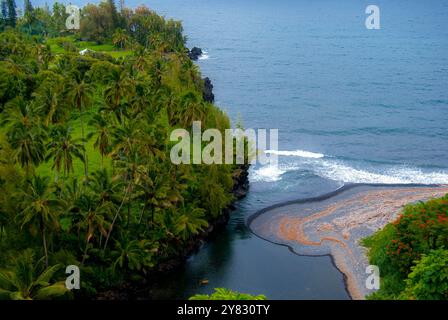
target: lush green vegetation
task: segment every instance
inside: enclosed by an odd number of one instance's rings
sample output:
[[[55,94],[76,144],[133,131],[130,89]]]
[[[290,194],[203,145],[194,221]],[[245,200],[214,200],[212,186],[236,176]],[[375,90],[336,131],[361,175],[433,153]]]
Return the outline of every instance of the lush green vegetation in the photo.
[[[248,294],[241,293],[227,289],[223,288],[216,288],[214,293],[210,295],[202,295],[200,294],[190,297],[190,300],[267,300],[267,298],[263,295],[258,295],[256,296]]]
[[[112,0],[97,5],[89,5],[82,9],[81,30],[64,32],[66,15],[64,5],[55,3],[52,10],[33,7],[28,0],[24,16],[18,19],[11,6],[2,11],[0,45],[0,297],[12,299],[39,299],[70,296],[59,282],[66,277],[63,267],[73,264],[81,267],[81,291],[75,291],[77,295],[89,296],[131,280],[140,280],[165,262],[181,255],[199,233],[220,216],[232,200],[234,166],[228,165],[173,165],[169,158],[170,147],[169,134],[175,127],[190,128],[193,120],[202,120],[202,129],[216,128],[222,131],[231,126],[227,116],[214,106],[203,99],[203,81],[197,68],[188,57],[181,24],[161,17],[144,7],[118,13]],[[79,50],[85,48],[95,50],[80,56]]]
[[[425,203],[419,203],[406,206],[401,216],[395,222],[388,225],[382,230],[364,240],[364,245],[369,248],[370,263],[379,266],[381,275],[381,289],[367,298],[376,299],[448,299],[448,195],[442,198],[429,201]]]

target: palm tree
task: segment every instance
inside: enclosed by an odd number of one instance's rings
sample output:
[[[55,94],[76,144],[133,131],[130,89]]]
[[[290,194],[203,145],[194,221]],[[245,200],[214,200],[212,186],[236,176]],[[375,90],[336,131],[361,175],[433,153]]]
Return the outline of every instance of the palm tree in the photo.
[[[64,115],[66,110],[61,108],[62,98],[62,83],[49,83],[47,80],[33,95],[36,100],[36,110],[45,117],[44,124],[47,128],[50,124],[61,120]]]
[[[140,270],[146,267],[154,267],[153,255],[157,252],[157,248],[151,242],[147,240],[131,240],[128,235],[123,235],[120,240],[115,242],[115,250],[112,251],[112,256],[115,260],[113,264],[112,269],[114,271],[118,268],[127,268],[131,270]]]
[[[106,227],[107,229],[110,223],[107,222],[108,218],[111,214],[114,208],[113,204],[110,202],[106,202],[99,204],[98,197],[92,193],[85,193],[81,195],[76,204],[80,211],[83,218],[78,224],[78,228],[85,230],[85,240],[86,242],[82,262],[83,265],[87,257],[87,252],[91,240],[98,232],[102,236],[107,236]]]
[[[115,46],[123,50],[129,42],[130,38],[126,33],[125,30],[118,28],[120,29],[116,29],[113,35],[112,41],[114,45]]]
[[[10,131],[16,131],[29,130],[37,124],[38,120],[38,117],[35,106],[25,100],[22,96],[19,96],[14,99],[8,102],[2,115],[2,125],[8,125]]]
[[[88,139],[91,139],[95,134],[97,137],[94,143],[94,148],[99,150],[101,157],[101,164],[104,169],[104,156],[108,155],[110,151],[111,145],[111,136],[110,123],[107,118],[106,114],[95,114],[91,120],[89,121],[89,125],[95,128],[88,135]]]
[[[132,119],[123,118],[119,124],[113,128],[112,134],[113,140],[112,147],[111,156],[116,158],[125,157],[129,156],[132,150],[137,150],[140,146],[143,133],[142,129],[142,125],[139,119]]]
[[[13,152],[13,157],[20,163],[22,167],[26,169],[26,174],[28,177],[31,173],[32,166],[37,166],[44,160],[45,152],[45,146],[44,142],[46,137],[43,131],[38,128],[34,128],[28,132],[22,131],[8,137],[9,142],[14,151]]]
[[[123,104],[127,97],[132,97],[134,87],[132,81],[125,72],[121,70],[113,69],[110,75],[109,84],[106,88],[104,92],[104,96],[106,103],[107,108],[106,111],[112,111],[116,116],[118,120],[122,120],[124,112],[123,110],[124,106]]]
[[[2,124],[7,126],[6,137],[13,151],[13,158],[23,166],[26,170],[27,177],[31,172],[31,168],[40,164],[40,162],[44,160],[45,154],[45,146],[46,132],[40,126],[38,123],[38,118],[35,113],[34,107],[22,98],[17,98],[10,102],[3,113],[3,119]]]
[[[22,203],[23,203],[23,209],[17,216],[22,228],[26,225],[30,226],[32,228],[37,225],[41,233],[45,257],[45,264],[48,268],[48,259],[47,236],[48,231],[54,230],[59,227],[58,213],[58,209],[60,205],[60,201],[54,199],[49,183],[49,178],[47,177],[34,176],[34,177],[26,181],[26,187],[24,191]]]
[[[48,267],[41,272],[39,270],[35,263],[34,253],[29,249],[27,249],[15,259],[15,263],[11,270],[4,271],[0,271],[0,300],[45,300],[60,297],[69,292],[64,282],[60,282],[52,283],[50,282],[56,272],[60,269],[61,265],[56,265]]]
[[[138,46],[133,50],[133,60],[134,58],[133,66],[135,69],[143,72],[145,70],[149,67],[148,55],[147,50],[146,48],[140,45],[136,45]]]
[[[172,90],[163,86],[159,93],[156,97],[158,99],[157,103],[162,107],[166,108],[167,115],[168,117],[168,121],[171,126],[175,126],[178,122],[179,118],[179,99],[177,94]]]
[[[99,203],[111,202],[115,204],[120,202],[117,196],[117,191],[121,184],[115,180],[111,179],[111,177],[106,168],[102,168],[101,170],[98,170],[92,173],[92,176],[90,180],[90,187],[93,192],[99,196]]]
[[[205,107],[203,102],[199,95],[191,91],[189,91],[182,95],[180,103],[181,107],[181,124],[185,127],[191,126],[193,121],[203,121],[205,118]]]
[[[43,66],[43,69],[48,69],[49,63],[52,60],[53,56],[49,45],[37,45],[36,48],[36,52],[39,63]]]
[[[147,209],[151,212],[151,223],[154,224],[154,218],[156,210],[161,209],[166,209],[174,207],[175,204],[183,200],[183,199],[179,191],[171,186],[170,180],[166,176],[155,170],[148,170],[148,174],[144,175],[137,186],[138,189],[141,193],[140,197],[143,201],[143,207],[140,215],[139,222],[140,224]]]
[[[70,134],[71,130],[67,127],[56,127],[50,135],[52,139],[48,144],[47,148],[48,152],[46,159],[47,161],[52,158],[53,160],[53,164],[52,169],[56,171],[55,180],[57,182],[59,173],[63,166],[64,176],[67,176],[68,173],[73,172],[73,158],[75,157],[84,162],[85,160],[83,153],[85,149],[82,143],[79,143],[77,139],[73,139]]]
[[[126,148],[120,156],[120,160],[117,161],[120,171],[117,177],[125,184],[123,192],[122,200],[116,211],[108,232],[104,247],[105,251],[116,221],[124,204],[127,203],[127,228],[129,229],[131,225],[131,205],[132,199],[137,197],[138,195],[133,193],[134,186],[140,183],[141,179],[146,175],[146,168],[143,161],[144,160],[134,148],[139,147],[131,144],[128,148],[128,143],[123,143],[124,148]]]
[[[200,181],[201,185],[201,188],[198,196],[200,197],[201,201],[208,210],[209,214],[213,217],[217,217],[221,214],[223,209],[228,206],[232,198],[229,194],[229,189],[231,189],[233,185],[233,181],[229,175],[225,176],[219,173],[223,172],[218,170],[217,165],[211,165],[206,167]]]
[[[78,78],[73,82],[70,88],[69,95],[73,106],[75,106],[80,112],[80,118],[82,134],[82,138],[84,147],[83,155],[84,153],[84,163],[85,173],[86,179],[88,176],[88,160],[86,155],[85,146],[84,121],[83,123],[83,112],[86,107],[89,106],[92,100],[92,90],[91,86],[84,82],[85,81]]]
[[[182,207],[177,214],[175,226],[175,230],[176,234],[180,236],[184,240],[188,239],[191,235],[195,235],[208,226],[208,222],[204,218],[205,214],[205,210],[200,208],[188,207]]]

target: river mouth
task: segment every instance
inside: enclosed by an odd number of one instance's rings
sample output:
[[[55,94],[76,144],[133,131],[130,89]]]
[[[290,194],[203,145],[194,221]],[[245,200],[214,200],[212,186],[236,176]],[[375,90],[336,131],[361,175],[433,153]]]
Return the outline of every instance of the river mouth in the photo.
[[[291,252],[301,256],[331,256],[333,263],[344,275],[346,287],[351,297],[355,299],[362,299],[368,294],[374,292],[366,288],[365,281],[369,275],[365,269],[369,265],[365,249],[361,246],[360,241],[396,219],[406,204],[442,196],[448,193],[448,185],[433,185],[399,184],[395,185],[351,184],[342,187],[332,192],[316,197],[289,201],[271,206],[263,209],[250,216],[247,221],[248,227],[254,235],[274,244],[288,247]]]

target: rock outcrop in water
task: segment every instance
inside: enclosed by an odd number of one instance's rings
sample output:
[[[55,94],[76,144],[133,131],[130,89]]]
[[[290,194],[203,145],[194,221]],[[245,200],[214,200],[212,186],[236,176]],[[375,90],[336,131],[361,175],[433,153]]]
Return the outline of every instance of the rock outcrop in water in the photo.
[[[192,61],[193,60],[196,61],[202,54],[202,49],[197,47],[193,47],[188,53],[188,55]]]
[[[214,103],[213,85],[211,81],[211,80],[207,77],[203,79],[204,81],[203,94],[203,98],[205,101],[210,103]]]

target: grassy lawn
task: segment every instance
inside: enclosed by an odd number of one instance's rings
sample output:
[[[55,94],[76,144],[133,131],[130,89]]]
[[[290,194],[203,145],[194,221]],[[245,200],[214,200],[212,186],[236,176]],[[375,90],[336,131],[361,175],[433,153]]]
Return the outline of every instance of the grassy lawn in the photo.
[[[50,46],[51,51],[56,54],[64,53],[65,49],[59,45],[62,42],[68,42],[73,44],[80,51],[84,49],[89,49],[97,52],[109,54],[115,58],[125,57],[133,52],[129,50],[120,50],[111,44],[98,44],[94,42],[88,41],[77,41],[72,35],[67,37],[61,37],[48,39],[47,42]]]
[[[89,175],[93,172],[97,170],[102,168],[101,157],[99,151],[94,148],[94,143],[97,137],[93,136],[85,145],[88,162],[88,167]],[[77,119],[69,121],[68,125],[72,130],[71,134],[73,139],[81,139],[82,137],[81,122],[79,116]],[[37,168],[36,172],[41,175],[49,176],[53,178],[55,177],[55,171],[51,169],[53,164],[51,158],[48,163],[43,163]],[[75,158],[73,164],[74,171],[67,176],[69,177],[82,177],[84,174],[84,165],[79,159]],[[90,114],[85,112],[83,119],[84,124],[85,128],[85,135],[87,136],[90,131],[91,133],[92,127],[88,126],[87,124],[90,118]],[[110,158],[104,157],[104,167],[109,169],[112,167]],[[59,174],[59,178],[64,178],[62,170]]]

